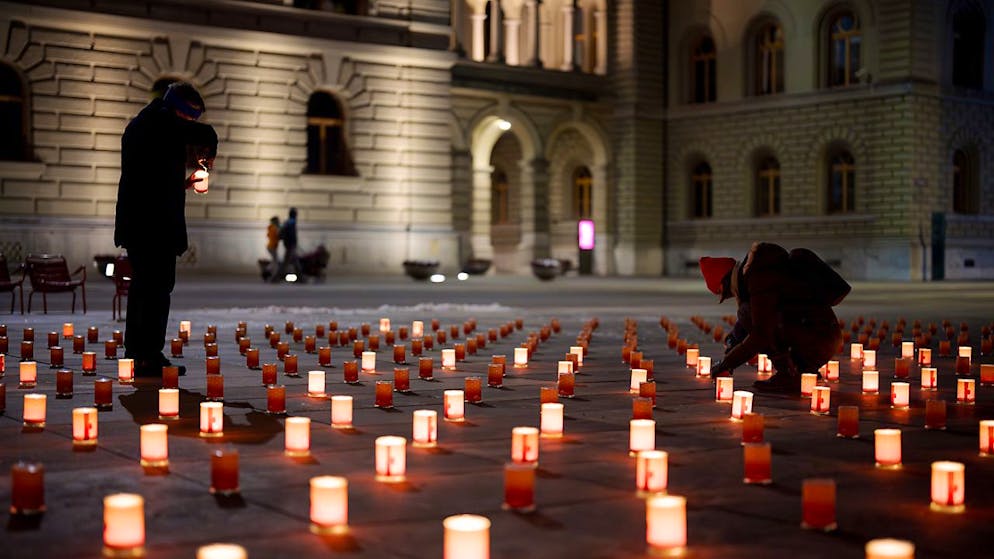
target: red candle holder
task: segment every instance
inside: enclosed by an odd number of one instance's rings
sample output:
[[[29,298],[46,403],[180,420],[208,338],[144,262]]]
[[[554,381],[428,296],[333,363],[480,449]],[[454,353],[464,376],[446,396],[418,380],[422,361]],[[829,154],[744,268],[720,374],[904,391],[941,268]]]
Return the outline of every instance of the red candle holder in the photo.
[[[59,345],[59,334],[56,332],[49,332],[47,335],[47,348],[51,348]]]
[[[356,328],[354,327],[350,327],[347,331],[349,341],[355,341],[358,337],[358,333]]]
[[[43,513],[46,509],[44,498],[44,466],[40,463],[16,462],[11,469],[11,503],[10,510],[11,514],[25,516]]]
[[[632,399],[632,419],[653,419],[653,405],[651,399],[643,397],[636,397]]]
[[[178,389],[178,367],[169,365],[162,368],[162,387],[168,389]]]
[[[205,332],[203,338],[203,342],[205,346],[216,343],[216,334],[211,332]]]
[[[641,397],[650,399],[653,407],[656,407],[656,395],[657,397],[656,385],[655,381],[639,382],[638,394]]]
[[[205,358],[205,369],[207,375],[220,375],[220,361],[219,357],[215,356],[209,356]]]
[[[315,353],[316,349],[316,336],[309,335],[304,338],[304,347],[305,353],[312,354],[310,353]]]
[[[34,359],[33,346],[33,342],[29,340],[25,340],[20,343],[20,359],[26,361],[30,361]]]
[[[87,331],[87,343],[98,343],[99,339],[99,329],[94,326],[90,326]]]
[[[292,331],[292,338],[295,343],[300,343],[303,338],[303,332],[301,328],[294,328]]]
[[[947,340],[940,340],[938,344],[938,352],[939,356],[947,357],[951,355],[951,342]]]
[[[559,372],[557,382],[557,393],[559,397],[570,398],[574,398],[575,384],[575,374],[571,372]]]
[[[637,351],[631,351],[629,355],[629,363],[631,368],[642,368],[641,364],[643,352]]]
[[[268,338],[271,348],[278,349],[279,345],[281,341],[281,337],[280,333],[274,331],[270,333]]]
[[[358,361],[352,360],[343,362],[343,372],[344,382],[350,384],[359,384],[359,366]]]
[[[447,335],[445,331],[443,330],[438,330],[436,333],[436,338],[438,343],[441,344],[445,344],[447,339]]]
[[[238,340],[239,353],[242,355],[246,355],[247,351],[251,346],[251,339],[248,337],[243,337]]]
[[[375,386],[375,407],[383,409],[393,409],[393,383],[389,381],[376,381]]]
[[[743,447],[744,467],[744,476],[743,481],[747,484],[761,484],[766,485],[772,483],[771,464],[771,447],[770,443],[764,442],[762,443],[744,443]]]
[[[765,419],[762,414],[754,413],[747,413],[743,415],[742,428],[742,443],[760,443],[764,441]]]
[[[64,355],[63,348],[58,346],[50,347],[50,368],[55,369],[61,368],[64,363]]]
[[[85,347],[85,338],[81,335],[74,335],[72,339],[73,339],[73,354],[80,354],[84,351]]]
[[[365,342],[362,340],[355,340],[353,343],[353,353],[354,357],[358,359],[361,358],[362,354],[365,350]]]
[[[466,355],[466,348],[465,344],[461,343],[454,344],[455,358],[457,362],[465,361]]]
[[[475,337],[476,345],[477,346],[472,353],[475,353],[477,349],[484,349],[487,344],[486,336],[482,333],[478,333]]]
[[[504,370],[501,364],[492,363],[488,365],[488,386],[495,388],[501,388],[503,385],[503,378]]]
[[[74,390],[73,383],[73,371],[68,369],[59,369],[56,374],[56,398],[72,398]]]
[[[277,359],[281,361],[285,360],[286,356],[288,355],[290,350],[290,346],[289,342],[279,342],[276,347],[277,351]]]
[[[212,452],[211,457],[211,472],[210,493],[226,496],[231,496],[239,493],[239,454],[237,450],[231,449],[225,450],[219,449]]]
[[[828,532],[837,529],[835,510],[836,496],[836,486],[833,479],[817,479],[804,479],[802,486],[802,528]]]
[[[540,404],[549,403],[558,403],[558,387],[541,386],[540,389]]]
[[[957,356],[955,366],[955,371],[957,375],[965,376],[970,375],[971,371],[971,358],[964,356]]]
[[[34,333],[34,329],[31,327],[24,327],[22,335],[22,340],[27,341],[31,341],[33,342],[35,338]]]
[[[504,468],[504,502],[502,506],[503,510],[513,510],[521,512],[529,512],[535,510],[534,491],[536,469],[533,463],[507,462]]]
[[[946,402],[943,400],[926,400],[925,413],[925,428],[931,430],[945,430],[947,418]]]
[[[403,341],[407,340],[409,336],[409,332],[408,327],[404,326],[400,326],[398,329],[398,336],[399,340]]]
[[[389,330],[383,333],[384,343],[389,346],[390,345],[394,345],[396,338],[395,333],[391,330]]]
[[[469,403],[477,403],[482,402],[482,385],[481,378],[477,377],[466,377],[464,380],[464,391],[465,401]]]
[[[488,329],[487,337],[489,342],[494,342],[498,341],[498,330],[496,329],[490,328],[492,329]]]
[[[183,357],[183,343],[182,339],[178,338],[173,338],[170,343],[171,357],[175,358],[179,358]]]
[[[841,405],[837,407],[838,415],[837,436],[844,438],[859,438],[859,407],[852,405]]]
[[[94,375],[96,370],[96,356],[95,352],[83,352],[82,357],[82,361],[81,368],[85,376]]]
[[[315,327],[315,334],[314,334],[316,338],[323,338],[326,334],[326,329],[324,325],[322,324],[317,324]]]
[[[475,355],[477,351],[477,344],[475,338],[468,338],[465,343],[465,350],[466,354],[471,355]]]
[[[328,346],[322,346],[318,348],[318,362],[320,366],[325,367],[331,367],[331,348]]]
[[[292,354],[285,355],[283,360],[284,370],[284,374],[287,376],[294,377],[298,376],[298,359],[296,355]]]
[[[369,337],[371,329],[370,324],[368,323],[362,323],[360,327],[360,330],[363,337]]]
[[[405,345],[402,344],[398,345],[393,345],[393,359],[395,363],[400,364],[406,364],[406,349]]]
[[[104,378],[99,378],[94,381],[94,407],[101,411],[107,411],[113,409],[112,391],[113,393],[113,383],[112,379]]]
[[[118,345],[115,340],[106,340],[105,343],[105,359],[112,360],[117,359],[117,349]]]
[[[210,357],[214,357],[218,356],[218,345],[215,343],[210,343],[205,345],[205,356]]]
[[[909,377],[910,372],[911,358],[895,358],[894,365],[894,377],[900,379],[905,379]]]
[[[393,389],[398,392],[402,393],[406,393],[410,392],[410,388],[409,369],[405,368],[398,368],[394,368],[394,374]]]
[[[411,354],[417,357],[422,355],[423,351],[423,341],[421,338],[411,339]]]
[[[224,379],[222,374],[211,374],[206,377],[207,391],[206,399],[210,401],[223,401],[224,387]]]
[[[440,327],[440,325],[439,320],[435,319],[431,319],[430,323],[430,327],[432,331],[438,331]]]
[[[433,380],[433,359],[430,357],[420,357],[418,363],[419,361],[419,378],[423,380]]]
[[[367,337],[368,345],[368,351],[374,351],[374,352],[379,350],[380,340],[379,335],[371,335]]]
[[[333,332],[338,331],[339,326],[337,321],[331,320],[328,324],[328,328],[329,332]]]
[[[288,334],[291,334],[294,330],[294,322],[292,321],[286,321],[284,327],[284,332]]]
[[[262,365],[262,385],[265,386],[276,385],[278,376],[277,364],[273,363],[266,363]]]
[[[246,367],[251,370],[255,370],[259,369],[260,363],[259,348],[248,347],[245,352],[246,360]]]
[[[434,346],[434,339],[430,336],[423,338],[422,342],[423,342],[424,349],[428,351],[432,350]]]
[[[450,325],[449,332],[450,336],[454,339],[458,337],[459,335],[459,327],[455,325]]]
[[[286,391],[285,386],[272,384],[272,385],[267,386],[267,406],[266,413],[270,415],[282,415],[286,414]]]

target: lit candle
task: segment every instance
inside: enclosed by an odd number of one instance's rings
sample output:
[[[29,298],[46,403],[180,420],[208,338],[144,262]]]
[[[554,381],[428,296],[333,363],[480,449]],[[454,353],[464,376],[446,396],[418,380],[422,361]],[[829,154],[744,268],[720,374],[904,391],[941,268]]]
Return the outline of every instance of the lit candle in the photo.
[[[220,361],[219,357],[215,356],[207,356],[205,359],[205,370],[207,375],[216,375],[220,374]]]
[[[371,351],[378,351],[380,338],[379,335],[371,335],[367,338],[368,350]]]
[[[246,362],[246,367],[249,369],[258,369],[260,361],[259,352],[259,348],[250,347],[245,350]]]
[[[248,350],[251,346],[251,338],[247,337],[242,337],[238,339],[239,354],[246,355]]]
[[[337,476],[318,476],[310,478],[310,532],[320,535],[341,534],[348,532],[348,483],[346,478]]]
[[[629,451],[629,456],[635,456],[639,451],[655,449],[655,421],[652,419],[631,419],[630,424]]]
[[[963,379],[957,379],[957,402],[961,404],[966,404],[971,405],[975,403],[976,396],[975,387],[975,380],[971,378]]]
[[[957,356],[955,364],[955,371],[957,375],[969,375],[971,372],[971,362],[970,357],[961,356]]]
[[[504,468],[504,502],[502,506],[503,510],[514,510],[522,512],[529,512],[535,510],[534,495],[534,489],[536,468],[529,464],[514,462],[507,462]]]
[[[283,359],[284,369],[284,373],[286,376],[295,377],[299,376],[298,373],[298,359],[296,355],[292,354],[286,354]]]
[[[179,418],[179,390],[172,388],[163,388],[158,390],[158,416],[160,420],[174,420]]]
[[[862,392],[865,394],[876,394],[879,389],[879,375],[878,371],[872,370],[864,370],[862,373]]]
[[[285,446],[284,455],[291,457],[302,457],[310,455],[310,418],[306,417],[287,417],[285,424]]]
[[[62,335],[63,339],[69,339],[73,338],[74,334],[74,326],[72,322],[63,323],[62,330]]]
[[[416,339],[424,337],[424,325],[423,321],[413,321],[411,328],[411,337]]]
[[[771,471],[771,445],[767,442],[760,443],[746,443],[743,445],[744,469],[744,475],[743,482],[749,484],[769,484],[772,482]]]
[[[803,480],[802,489],[802,527],[808,529],[831,531],[837,528],[835,509],[836,499],[836,485],[834,479],[814,478]]]
[[[334,395],[331,399],[331,419],[332,427],[338,429],[351,429],[353,418],[353,397],[346,395]]]
[[[321,370],[313,370],[308,372],[308,396],[313,397],[320,397],[322,398],[326,396],[325,381],[325,372]]]
[[[817,383],[817,375],[812,373],[805,373],[801,375],[801,386],[800,391],[801,397],[811,397],[813,390]]]
[[[90,343],[97,343],[99,340],[99,329],[94,326],[90,326],[87,330],[87,341]]]
[[[118,381],[122,384],[130,384],[134,382],[134,360],[129,358],[122,358],[118,360]]]
[[[90,375],[95,374],[96,368],[96,356],[95,352],[82,352],[82,363],[81,367],[84,374]]]
[[[219,449],[213,451],[211,455],[211,474],[210,493],[226,496],[230,496],[239,493],[239,454],[237,450],[231,449],[225,450]]]
[[[921,390],[937,390],[937,369],[932,367],[921,367]]]
[[[278,375],[277,366],[275,363],[264,363],[261,368],[262,374],[262,385],[265,386],[276,384]]]
[[[402,393],[410,393],[410,381],[408,368],[404,367],[395,367],[393,371],[393,390]]]
[[[235,544],[219,543],[197,547],[196,559],[247,559],[248,555],[244,547]]]
[[[981,385],[988,386],[994,384],[994,364],[980,364],[980,381]]]
[[[836,360],[830,360],[825,364],[824,377],[826,381],[835,382],[839,380],[839,362]]]
[[[62,347],[56,346],[50,347],[50,368],[57,369],[63,366],[64,362],[64,352]]]
[[[647,372],[645,369],[635,368],[630,370],[630,393],[638,393],[640,383],[648,381]]]
[[[420,356],[423,352],[424,343],[421,338],[411,339],[411,354],[414,356]]]
[[[927,400],[925,414],[925,429],[944,430],[946,427],[946,402],[943,400]]]
[[[575,375],[571,372],[559,372],[557,386],[559,397],[574,398],[575,382]]]
[[[931,464],[931,510],[943,512],[961,512],[966,509],[964,505],[965,491],[965,467],[963,463],[948,461],[936,461]]]
[[[406,346],[403,344],[393,345],[393,355],[394,363],[401,364],[406,363]]]
[[[931,365],[932,350],[929,348],[920,348],[918,351],[918,363],[923,366],[927,366]]]
[[[696,376],[699,377],[710,377],[711,371],[711,357],[705,356],[699,356],[697,361]],[[647,372],[647,378],[648,376],[648,370]]]
[[[44,498],[44,466],[40,463],[31,463],[20,461],[11,466],[11,500],[10,513],[18,515],[31,515],[43,513],[46,509]]]
[[[553,403],[558,402],[558,387],[541,386],[540,389],[540,404],[549,403]]]
[[[422,448],[437,447],[437,412],[433,410],[416,410],[413,412],[412,441],[412,446]]]
[[[182,338],[173,338],[170,342],[170,346],[171,356],[178,358],[183,356],[183,347],[184,343]]]
[[[686,367],[696,369],[698,363],[699,355],[699,349],[695,348],[686,348]]]
[[[511,459],[515,462],[537,465],[539,453],[539,430],[533,427],[521,426],[512,428],[511,455]]]
[[[653,419],[653,407],[651,398],[641,397],[636,397],[632,399],[632,419]]]
[[[732,395],[734,391],[733,386],[733,377],[715,377],[715,402],[732,402]]]
[[[863,360],[863,347],[861,343],[852,343],[850,347],[850,360]]]
[[[430,357],[420,357],[418,363],[419,361],[419,378],[428,381],[433,380],[433,359]]]
[[[891,407],[897,409],[907,409],[909,406],[909,384],[905,382],[893,382],[891,385]]]
[[[169,464],[168,455],[168,426],[161,424],[148,424],[140,426],[140,465],[146,468],[167,468]]]
[[[73,445],[81,447],[92,446],[97,444],[98,427],[97,409],[92,407],[81,407],[72,409],[73,427],[72,425]]]
[[[327,367],[331,366],[331,350],[330,346],[320,346],[318,349],[318,361],[319,365],[323,367]]]
[[[901,431],[898,429],[874,429],[875,456],[876,466],[880,468],[900,468],[902,461],[902,452]]]
[[[443,559],[490,559],[490,542],[489,531],[491,522],[486,517],[467,514],[446,517],[443,521],[444,530]]]
[[[74,354],[80,354],[84,351],[85,347],[85,338],[81,335],[76,335],[72,337],[73,341],[73,350]]]
[[[981,420],[979,423],[979,452],[981,456],[994,456],[994,420]]]
[[[35,388],[37,384],[37,363],[34,361],[21,361],[19,364],[19,389],[28,389]]]
[[[375,407],[383,409],[393,409],[393,383],[390,381],[378,380],[375,384]]]
[[[343,378],[345,383],[350,384],[359,384],[358,378],[359,368],[358,361],[353,360],[343,362]]]
[[[650,496],[646,501],[646,537],[650,555],[681,555],[686,545],[686,500],[683,496],[667,495]]]
[[[376,353],[372,351],[363,351],[361,354],[361,364],[362,372],[366,373],[370,373],[375,372],[376,368]]]
[[[503,384],[503,375],[504,369],[502,365],[494,363],[488,364],[488,386],[495,388],[501,388]]]
[[[573,373],[573,365],[572,361],[566,360],[564,361],[557,361],[557,373],[568,372]]]
[[[178,331],[181,333],[185,332],[189,336],[192,332],[192,326],[191,321],[184,320],[179,322],[179,327]]]
[[[224,385],[224,379],[222,375],[218,374],[214,374],[206,376],[206,386],[207,390],[206,399],[210,401],[223,401]]]
[[[863,351],[863,357],[862,364],[864,369],[872,370],[876,370],[876,351],[874,350],[867,349]]]
[[[479,377],[472,376],[464,378],[464,391],[465,401],[471,403],[478,403],[482,402],[482,379]]]
[[[398,436],[382,436],[375,439],[375,462],[376,480],[384,482],[403,482],[406,478],[406,439]]]
[[[454,422],[461,422],[465,420],[464,415],[464,390],[446,390],[443,392],[444,406],[444,420]]]
[[[818,415],[827,415],[830,410],[830,401],[831,393],[829,387],[815,386],[811,396],[810,413]]]
[[[903,341],[901,345],[901,357],[904,358],[910,359],[914,357],[914,342],[908,341]]]
[[[455,360],[460,362],[465,360],[466,354],[466,348],[465,344],[461,343],[456,343],[453,348],[455,355]],[[443,358],[443,367],[444,365],[444,356]]]
[[[914,559],[914,555],[915,547],[913,543],[908,541],[887,538],[870,540],[865,546],[865,559]]]
[[[577,356],[577,365],[581,367],[583,366],[583,350],[582,346],[570,346],[570,353]]]
[[[742,443],[756,443],[763,442],[764,438],[764,431],[765,423],[763,414],[749,413],[745,413],[742,419]]]
[[[515,347],[514,350],[514,368],[527,368],[528,364],[528,349],[521,347]]]
[[[838,413],[837,436],[845,438],[859,438],[859,407],[852,405],[840,405],[838,408]]]
[[[894,377],[897,378],[904,379],[909,377],[911,361],[911,358],[895,358],[894,363]]]
[[[129,557],[144,556],[145,529],[144,514],[144,499],[141,495],[120,493],[106,496],[103,500],[104,510],[104,529],[103,533],[104,555],[111,557]]]
[[[731,419],[734,421],[741,421],[744,415],[752,411],[752,406],[753,394],[748,391],[743,391],[734,391],[733,395],[731,413]]]
[[[205,356],[210,359],[211,358],[216,358],[218,355],[218,347],[217,343],[210,343],[205,345]]]
[[[112,400],[113,380],[106,378],[99,378],[94,381],[94,407],[102,411],[111,410],[113,406]]]
[[[442,356],[441,358],[442,362],[442,368],[446,370],[454,370],[456,367],[456,357],[455,350],[447,348],[441,350]]]
[[[31,428],[43,428],[46,424],[46,415],[47,395],[41,394],[30,393],[23,396],[23,426]]]
[[[636,486],[637,494],[642,497],[665,493],[668,482],[668,453],[660,450],[642,450],[636,454]]]
[[[21,354],[20,356],[22,360],[28,361],[33,360],[33,341],[25,340],[20,343]]]
[[[763,373],[770,373],[772,370],[772,362],[769,358],[767,354],[761,353],[757,355],[757,368],[758,372]]]
[[[200,427],[199,436],[206,438],[214,438],[223,436],[223,404],[219,402],[200,402]]]
[[[557,402],[541,403],[541,414],[540,418],[541,434],[542,438],[561,438],[563,435],[564,425],[563,416],[564,408],[563,404]]]

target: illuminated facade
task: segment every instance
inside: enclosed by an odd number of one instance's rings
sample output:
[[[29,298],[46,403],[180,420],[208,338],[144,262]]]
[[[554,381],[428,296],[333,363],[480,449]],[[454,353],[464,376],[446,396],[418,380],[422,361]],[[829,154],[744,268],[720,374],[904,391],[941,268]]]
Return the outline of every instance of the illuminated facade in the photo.
[[[437,259],[450,272],[472,257],[490,259],[494,273],[527,273],[531,259],[552,256],[578,264],[577,221],[588,218],[595,223],[595,248],[583,271],[603,275],[694,275],[697,256],[719,252],[739,256],[754,238],[815,248],[852,278],[933,278],[932,263],[947,277],[994,276],[994,108],[994,31],[994,10],[989,1],[857,0],[650,2],[631,0],[142,0],[114,2],[38,1],[0,3],[2,104],[5,134],[0,160],[0,249],[16,262],[29,252],[62,252],[74,263],[113,251],[112,232],[122,130],[154,93],[176,78],[193,82],[206,97],[206,121],[217,128],[222,144],[208,195],[187,197],[191,248],[180,265],[201,270],[253,270],[264,249],[267,218],[299,207],[301,250],[327,246],[331,271],[399,274],[404,259]]]

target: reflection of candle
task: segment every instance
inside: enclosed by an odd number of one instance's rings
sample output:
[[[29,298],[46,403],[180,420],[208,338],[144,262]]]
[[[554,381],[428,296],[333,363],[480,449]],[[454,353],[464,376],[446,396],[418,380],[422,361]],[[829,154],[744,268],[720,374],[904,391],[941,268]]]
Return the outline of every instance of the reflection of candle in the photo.
[[[859,407],[852,405],[840,405],[837,410],[838,412],[837,436],[847,438],[859,438]]]
[[[902,454],[901,431],[898,429],[875,429],[874,434],[875,454],[876,466],[882,468],[896,468],[901,466],[902,460]]]
[[[646,450],[651,450],[655,449],[655,421],[652,419],[632,419],[630,421],[629,456],[635,456],[639,451]]]
[[[433,447],[437,446],[437,412],[433,410],[416,410],[413,412],[412,441],[412,446],[417,447]]]
[[[337,476],[319,476],[310,478],[310,510],[311,532],[319,535],[336,534],[341,534],[348,531],[348,483],[346,478]]]
[[[45,427],[46,419],[47,395],[43,394],[38,394],[30,393],[23,396],[23,425],[27,427],[40,428]]]
[[[446,390],[443,392],[444,406],[444,419],[447,421],[459,422],[464,421],[464,390]]]
[[[313,370],[308,372],[308,396],[313,397],[326,397],[326,388],[325,372],[320,370]]]
[[[98,426],[97,409],[92,407],[81,407],[72,409],[73,426],[72,429],[74,446],[91,446],[97,444]]]
[[[211,474],[210,493],[228,496],[235,494],[239,492],[239,454],[237,450],[231,449],[226,450],[219,449],[213,451],[211,455]]]
[[[815,530],[830,531],[837,528],[835,511],[836,493],[836,485],[834,480],[821,478],[811,478],[803,480],[802,491],[802,527]]]
[[[16,462],[11,469],[11,500],[10,513],[20,515],[30,515],[42,513],[46,510],[44,499],[44,466],[40,463]]]
[[[199,436],[207,438],[223,437],[223,404],[219,402],[200,402],[200,429]]]
[[[178,389],[161,388],[158,392],[158,416],[160,420],[165,420],[178,419],[179,415],[179,393]]]
[[[743,446],[744,451],[743,455],[744,459],[744,483],[751,484],[767,484],[771,483],[771,445],[767,442],[760,443],[745,443]]]
[[[668,495],[650,496],[646,502],[646,536],[650,555],[680,555],[686,544],[686,500],[683,496]]]
[[[448,517],[443,520],[444,532],[443,559],[488,559],[490,555],[490,542],[489,531],[491,522],[485,517],[476,515],[462,514]]]
[[[30,389],[36,387],[37,383],[37,362],[28,360],[30,361],[21,361],[19,364],[19,389]]]
[[[731,419],[740,421],[746,413],[750,413],[752,410],[752,404],[753,394],[748,391],[734,391],[733,395],[731,413]]]
[[[965,468],[963,463],[948,461],[936,461],[931,464],[931,509],[942,512],[961,512],[965,509],[964,505],[965,491]]]
[[[957,379],[957,402],[961,404],[974,404],[976,399],[975,384],[975,380],[971,378],[967,379]]]
[[[915,547],[913,543],[908,541],[887,538],[870,540],[865,546],[865,559],[914,559],[914,553]]]
[[[640,383],[647,381],[647,370],[639,368],[635,368],[630,370],[630,393],[638,393]]]
[[[560,403],[557,402],[553,403],[541,403],[541,436],[544,438],[559,438],[563,436],[564,425],[563,424],[563,416],[564,406]]]
[[[111,379],[103,378],[99,378],[94,381],[94,406],[99,410],[104,411],[112,409],[112,398],[113,382]]]
[[[504,468],[504,502],[502,507],[506,510],[515,510],[523,512],[528,512],[534,510],[534,489],[536,469],[532,465],[514,462],[507,462]]]
[[[376,480],[384,482],[403,482],[406,477],[406,439],[398,436],[382,436],[375,439],[375,462]]]
[[[539,430],[533,427],[521,426],[512,428],[511,455],[511,459],[516,462],[532,464],[533,465],[537,464],[539,455]]]
[[[377,380],[375,384],[375,407],[385,409],[389,409],[393,408],[393,383],[390,381]]]
[[[140,460],[141,466],[151,468],[163,468],[168,467],[169,463],[168,458],[168,426],[161,424],[148,424],[140,426]]]
[[[352,423],[353,397],[346,395],[334,395],[331,399],[331,420],[333,428],[341,429],[352,428]]]
[[[375,372],[376,366],[376,353],[372,351],[363,351],[361,355],[361,364],[362,372],[366,373],[370,373]]]
[[[994,456],[994,420],[981,420],[979,423],[979,451],[981,456]]]
[[[636,454],[636,488],[638,496],[646,496],[665,492],[668,484],[668,452],[657,450],[642,450]]]
[[[715,377],[715,402],[732,402],[732,395],[734,391],[733,386],[733,377]]]
[[[433,380],[433,359],[430,357],[420,357],[418,363],[419,361],[419,377],[423,380]]]
[[[285,422],[285,446],[284,455],[291,457],[301,457],[310,455],[310,418],[306,417],[288,417]]]
[[[103,498],[104,512],[104,529],[103,533],[104,555],[111,557],[132,557],[144,555],[145,530],[144,513],[144,499],[141,495],[120,493],[107,496]]]
[[[865,394],[874,394],[878,392],[879,388],[879,375],[878,371],[872,370],[864,370],[862,374],[862,392]]]

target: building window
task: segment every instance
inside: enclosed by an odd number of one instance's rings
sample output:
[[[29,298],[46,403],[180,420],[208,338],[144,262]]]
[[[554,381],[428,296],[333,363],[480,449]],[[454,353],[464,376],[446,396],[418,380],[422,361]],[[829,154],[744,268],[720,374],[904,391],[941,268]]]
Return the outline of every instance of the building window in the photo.
[[[21,161],[29,159],[28,124],[26,105],[25,87],[17,71],[5,64],[0,64],[0,160],[10,160]]]
[[[707,103],[716,101],[716,48],[713,39],[707,34],[698,39],[691,51],[690,61],[692,90],[692,103]]]
[[[491,223],[494,225],[502,225],[510,223],[510,212],[509,187],[507,175],[501,169],[496,169],[491,176]]]
[[[326,11],[337,13],[353,15],[361,15],[366,13],[366,0],[293,0],[293,6],[299,8]]]
[[[956,150],[953,155],[953,212],[961,214],[978,214],[976,174],[974,171],[971,159],[964,150]]]
[[[756,189],[756,215],[760,217],[774,216],[780,214],[780,189],[781,185],[780,166],[779,162],[773,157],[766,157],[758,167]]]
[[[782,27],[778,22],[771,22],[762,27],[756,38],[755,95],[764,95],[783,92],[784,88],[784,43]]]
[[[344,128],[345,121],[340,104],[331,94],[324,92],[316,92],[309,98],[307,112],[307,165],[306,172],[311,174],[356,175],[355,169],[345,141]]]
[[[829,28],[828,83],[830,87],[848,86],[858,82],[857,71],[861,70],[861,57],[862,37],[858,19],[852,12],[844,11],[835,14],[831,18]]]
[[[854,211],[855,191],[855,164],[852,155],[846,151],[841,151],[832,154],[829,159],[828,193],[827,208],[828,213],[849,213]]]
[[[712,216],[712,174],[711,167],[705,162],[701,162],[692,170],[691,180],[693,199],[692,215],[696,218],[708,218]]]
[[[588,167],[580,167],[573,173],[573,214],[576,219],[590,219],[592,216],[592,177]]]
[[[585,62],[587,57],[586,54],[587,46],[585,10],[578,5],[574,10],[573,15],[573,62],[575,67],[586,70]]]
[[[952,46],[953,54],[953,85],[966,88],[983,89],[985,22],[983,13],[977,9],[962,9],[953,17],[953,42]]]

